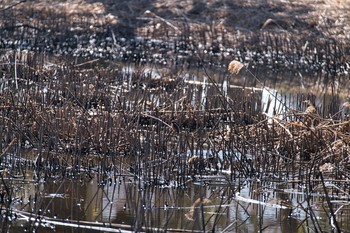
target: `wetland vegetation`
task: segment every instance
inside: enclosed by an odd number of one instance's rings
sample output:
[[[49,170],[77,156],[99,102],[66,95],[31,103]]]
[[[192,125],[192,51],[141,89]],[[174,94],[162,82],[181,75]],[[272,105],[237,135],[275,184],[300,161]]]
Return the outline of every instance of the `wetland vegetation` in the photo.
[[[256,2],[241,4],[222,1],[223,6],[214,1],[181,4],[177,1],[177,18],[169,1],[141,1],[122,10],[109,1],[64,1],[59,3],[55,1],[4,1],[0,6],[0,182],[1,232],[155,232],[349,232],[350,133],[349,74],[349,49],[346,35],[341,35],[342,21],[325,33],[323,24],[313,25],[307,16],[313,13],[303,12],[301,3],[285,3],[292,11],[283,11],[280,1],[267,1],[262,6]],[[260,20],[254,16],[244,29],[238,19],[234,28],[226,21],[219,22],[201,19],[198,12],[207,12],[212,19],[221,15],[225,19],[236,19],[226,9],[235,9],[238,15],[251,13],[264,6],[270,9]],[[311,12],[314,6],[325,7],[321,3],[309,6]],[[119,1],[124,8],[128,1]],[[163,12],[169,7],[168,17]]]

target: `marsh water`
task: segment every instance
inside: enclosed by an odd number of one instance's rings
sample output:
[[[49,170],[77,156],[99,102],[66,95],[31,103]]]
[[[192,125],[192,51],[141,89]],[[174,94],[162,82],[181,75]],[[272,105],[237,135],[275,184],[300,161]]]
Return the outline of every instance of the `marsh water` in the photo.
[[[110,169],[96,164],[78,167],[72,165],[62,168],[54,162],[44,164],[40,172],[32,162],[37,160],[39,152],[35,150],[16,149],[14,153],[5,155],[1,162],[3,178],[2,190],[6,189],[6,185],[11,186],[13,190],[11,203],[12,213],[2,220],[10,224],[9,232],[99,232],[162,231],[177,232],[181,231],[198,232],[210,231],[223,232],[298,232],[304,223],[310,221],[305,210],[311,205],[315,208],[314,217],[327,228],[330,219],[324,205],[322,192],[306,190],[305,182],[291,174],[282,173],[284,177],[275,177],[267,172],[250,179],[237,173],[231,168],[226,169],[219,163],[217,170],[206,167],[207,173],[198,172],[189,176],[182,175],[182,168],[174,166],[172,172],[163,171],[169,175],[164,175],[154,171],[150,171],[146,161],[140,162],[138,157],[118,158],[119,163],[109,164]],[[287,111],[284,106],[299,108],[298,100],[301,96],[291,92],[282,93],[270,88],[254,88],[235,86],[229,86],[225,80],[219,87],[227,95],[238,90],[253,96],[256,102],[251,104],[250,111],[254,112],[264,110],[271,118],[277,111],[281,114]],[[171,152],[167,155],[161,154],[159,158],[155,154],[153,163],[165,164],[166,156],[173,156],[186,161],[193,155],[200,155],[205,159],[214,155],[222,160],[225,155],[238,161],[242,159],[239,151],[215,151],[215,148],[208,150],[197,144],[185,153]],[[211,89],[207,79],[197,81],[197,77],[187,75],[188,86],[196,83],[192,98],[192,105],[202,108]],[[344,213],[338,219],[344,229],[350,229],[349,213],[344,206],[348,198],[347,194],[339,192],[334,187],[334,199],[339,201],[339,205]],[[85,160],[100,161],[99,155],[88,155]],[[124,69],[125,79],[131,83],[129,73],[131,68]],[[344,101],[341,97],[337,97],[338,103],[335,108],[341,110],[341,106]],[[40,151],[47,157],[56,156],[50,152]],[[146,132],[140,133],[140,139],[150,137]],[[58,157],[72,158],[72,154],[63,154]],[[6,203],[6,196],[2,194],[2,203]],[[324,94],[323,103],[330,102]],[[350,181],[341,180],[343,186]],[[256,158],[248,154],[249,160]],[[332,185],[335,181],[329,181],[328,185]],[[142,169],[142,165],[145,172],[135,170]],[[324,111],[324,115],[332,114]],[[8,166],[12,168],[9,173]]]
[[[266,232],[296,232],[306,217],[303,207],[307,208],[307,204],[303,203],[307,194],[305,188],[296,181],[274,182],[273,180],[264,182],[246,180],[236,184],[229,178],[230,174],[221,174],[209,176],[198,177],[192,182],[182,185],[172,182],[149,186],[132,176],[110,176],[106,179],[102,179],[99,174],[89,171],[89,177],[82,171],[78,177],[64,178],[58,178],[50,177],[37,180],[33,171],[27,170],[25,177],[17,178],[11,178],[11,183],[15,189],[12,202],[14,210],[12,215],[8,217],[7,221],[12,222],[9,232],[120,232],[135,231],[133,227],[140,223],[140,227],[137,231],[184,231],[199,232],[215,230],[217,232],[257,232],[262,229]],[[322,203],[323,195],[315,192],[311,201],[316,210],[315,216],[327,226],[329,219]],[[349,221],[350,217],[347,211],[343,209],[344,213],[338,219],[343,228],[350,229]],[[201,211],[199,206],[193,209],[194,204],[200,196],[208,200]],[[347,201],[348,195],[344,194],[337,194],[332,198]],[[232,189],[239,185],[243,188],[236,194],[232,193]]]

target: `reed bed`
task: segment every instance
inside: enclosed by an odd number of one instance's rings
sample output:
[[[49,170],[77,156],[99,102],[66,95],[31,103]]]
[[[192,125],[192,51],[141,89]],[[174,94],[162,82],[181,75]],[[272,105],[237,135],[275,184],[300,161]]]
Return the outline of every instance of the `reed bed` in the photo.
[[[342,223],[344,215],[349,216],[345,208],[348,204],[349,160],[350,124],[345,105],[341,110],[324,106],[332,117],[323,117],[316,112],[307,113],[305,100],[311,96],[298,95],[295,107],[288,102],[273,95],[271,102],[282,102],[285,111],[269,116],[261,104],[263,88],[238,88],[228,84],[227,74],[215,78],[203,68],[189,71],[179,68],[175,71],[159,66],[142,66],[129,63],[122,64],[102,63],[91,60],[65,60],[39,53],[24,51],[10,51],[1,55],[0,111],[1,131],[1,195],[2,229],[6,228],[16,218],[26,219],[28,229],[36,229],[40,226],[63,225],[65,220],[55,218],[53,213],[48,212],[52,204],[39,192],[30,197],[17,195],[17,191],[23,183],[45,184],[54,180],[63,182],[52,191],[54,200],[62,194],[62,184],[73,182],[63,190],[70,190],[71,194],[79,191],[76,183],[82,184],[97,181],[97,189],[89,204],[85,204],[83,214],[96,200],[106,198],[112,203],[119,192],[120,185],[124,185],[127,195],[124,208],[134,217],[123,226],[104,219],[106,229],[91,222],[82,222],[77,211],[72,207],[71,223],[87,226],[106,231],[113,231],[116,227],[134,231],[161,230],[215,231],[220,224],[221,230],[244,229],[242,224],[246,221],[242,216],[231,219],[227,217],[228,208],[234,206],[243,211],[246,218],[252,217],[250,206],[257,204],[252,211],[263,217],[266,206],[276,209],[287,209],[286,216],[298,218],[300,228],[320,230],[324,228],[338,230],[349,227]],[[329,225],[319,221],[317,205],[322,205],[329,219]],[[102,216],[108,204],[100,208],[96,219]],[[262,217],[258,227],[262,231],[266,226]],[[183,219],[175,225],[173,218]],[[236,76],[242,67],[233,70]],[[197,82],[196,78],[205,77],[202,81]],[[23,154],[23,149],[32,152]],[[172,213],[176,208],[182,211]],[[163,219],[165,209],[167,214]]]

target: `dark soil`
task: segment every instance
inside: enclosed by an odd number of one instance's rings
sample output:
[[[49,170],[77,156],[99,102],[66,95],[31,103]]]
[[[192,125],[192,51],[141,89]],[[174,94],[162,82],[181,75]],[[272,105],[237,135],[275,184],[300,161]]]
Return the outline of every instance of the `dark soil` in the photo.
[[[199,26],[214,30],[220,28],[228,33],[236,33],[259,32],[263,29],[278,32],[288,32],[295,35],[322,37],[335,40],[339,42],[345,42],[349,37],[349,24],[350,18],[348,14],[350,6],[350,1],[346,0],[286,0],[282,1],[272,0],[226,1],[212,0],[208,1],[198,0],[154,0],[150,1],[140,0],[128,0],[114,1],[110,0],[94,1],[69,0],[65,1],[15,1],[3,0],[0,6],[2,16],[1,25],[3,29],[11,25],[16,26],[34,27],[39,30],[44,30],[51,27],[57,28],[60,24],[69,23],[74,30],[102,32],[108,28],[113,28],[118,35],[123,35],[128,38],[139,35],[140,30],[151,30],[152,22],[165,23],[169,31],[174,31],[178,34],[183,33],[183,24],[185,23],[189,26]],[[153,30],[161,30],[161,25]],[[176,31],[177,27],[181,31]]]
[[[204,67],[225,71],[228,63],[234,59],[243,63],[263,81],[274,83],[278,81],[284,86],[299,86],[309,88],[322,86],[328,88],[329,84],[341,86],[348,80],[350,66],[349,61],[350,48],[349,43],[350,18],[347,13],[350,7],[350,0],[329,0],[281,1],[273,0],[227,1],[177,0],[173,1],[161,0],[82,1],[75,0],[61,1],[12,1],[6,0],[0,3],[0,49],[23,49],[59,55],[128,62],[139,64],[151,63],[169,67],[179,66],[189,68]],[[311,81],[304,81],[309,77],[313,77]],[[284,76],[283,80],[274,78]]]
[[[331,44],[330,48],[333,52],[332,44],[339,46],[333,55],[339,58],[339,62],[344,63],[349,53],[347,42],[349,40],[350,20],[348,13],[350,4],[350,0],[330,0],[278,1],[274,0],[226,1],[212,0],[208,1],[196,0],[177,0],[173,1],[165,0],[128,0],[114,1],[110,0],[92,1],[71,0],[67,1],[15,1],[5,0],[0,3],[0,47],[5,48],[38,48],[53,52],[70,53],[87,56],[92,54],[102,57],[108,54],[115,58],[119,56],[118,46],[123,46],[127,43],[135,43],[132,39],[140,37],[144,38],[161,39],[168,42],[172,40],[182,38],[188,46],[193,46],[197,49],[211,46],[214,53],[230,46],[237,46],[241,48],[247,48],[277,38],[283,38],[280,42],[290,42],[293,48],[306,53],[308,49],[315,50],[315,44]],[[282,47],[285,45],[276,43],[271,46]],[[144,48],[137,48],[137,44],[132,45],[140,51]],[[258,40],[254,37],[259,35]]]

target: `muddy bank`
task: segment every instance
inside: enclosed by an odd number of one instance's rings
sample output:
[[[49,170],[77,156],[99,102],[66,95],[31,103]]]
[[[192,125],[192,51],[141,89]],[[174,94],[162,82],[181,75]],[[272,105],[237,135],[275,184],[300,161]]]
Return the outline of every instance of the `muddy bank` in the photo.
[[[56,54],[109,59],[138,63],[156,63],[166,65],[200,66],[204,64],[212,66],[224,66],[233,58],[249,64],[253,67],[259,66],[275,70],[284,68],[312,73],[325,72],[335,75],[342,74],[348,75],[349,64],[348,57],[349,53],[347,27],[349,19],[346,14],[348,7],[347,1],[263,1],[223,1],[120,1],[116,3],[112,1],[67,1],[63,2],[45,1],[18,2],[4,1],[0,7],[1,48],[12,49],[26,49]]]

